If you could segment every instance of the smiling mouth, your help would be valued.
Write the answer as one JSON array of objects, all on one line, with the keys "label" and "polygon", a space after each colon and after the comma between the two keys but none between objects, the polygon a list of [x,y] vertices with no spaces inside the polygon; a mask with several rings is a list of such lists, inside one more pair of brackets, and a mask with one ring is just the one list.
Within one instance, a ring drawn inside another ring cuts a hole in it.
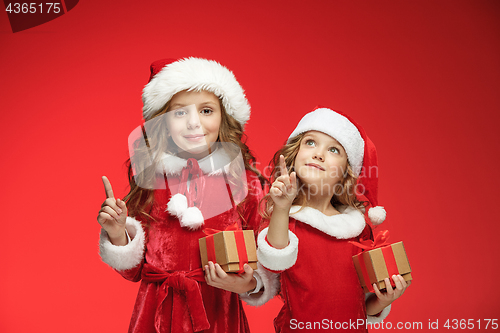
[{"label": "smiling mouth", "polygon": [[203,140],[205,137],[205,135],[203,134],[196,134],[192,135],[185,135],[184,138],[189,141],[193,141],[195,142]]},{"label": "smiling mouth", "polygon": [[305,165],[312,168],[320,169],[318,170],[325,171],[325,169],[319,165],[317,164],[312,163],[309,163]]}]

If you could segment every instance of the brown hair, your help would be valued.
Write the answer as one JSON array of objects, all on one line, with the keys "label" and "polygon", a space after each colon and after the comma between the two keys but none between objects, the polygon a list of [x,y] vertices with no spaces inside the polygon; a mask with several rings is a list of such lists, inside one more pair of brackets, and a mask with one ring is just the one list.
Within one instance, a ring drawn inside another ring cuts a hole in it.
[{"label": "brown hair", "polygon": [[[141,184],[153,184],[157,176],[155,167],[160,162],[161,154],[153,152],[166,152],[173,153],[175,145],[170,137],[163,135],[153,135],[164,130],[160,121],[154,123],[154,119],[164,114],[169,111],[170,101],[165,106],[151,117],[148,122],[152,124],[148,127],[148,133],[154,133],[146,137],[144,129],[143,131],[145,139],[144,141],[138,140],[134,146],[134,153],[140,155],[133,161],[149,161],[140,157],[143,155],[149,158],[148,155],[153,157],[153,162],[151,166],[143,168],[144,172],[140,175],[134,176],[133,166],[130,158],[125,162],[128,170],[128,175],[130,190],[128,194],[124,198],[127,203],[128,212],[130,216],[143,216],[153,220],[150,214],[154,201],[154,193],[153,186],[138,186],[135,177],[140,177]],[[243,130],[242,125],[227,113],[220,99],[219,100],[221,111],[221,122],[217,141],[221,143],[222,147],[237,146],[241,152],[246,170],[253,171],[259,178],[261,188],[265,180],[259,171],[255,168],[256,160],[253,154],[246,144],[247,137]],[[225,149],[232,161],[234,157],[234,149]],[[239,208],[245,200],[238,203],[237,210],[243,221],[243,215]],[[234,188],[242,189],[247,187],[246,183],[236,185],[241,185]],[[244,170],[232,170],[235,174]],[[231,179],[238,181],[240,177],[232,177]],[[230,195],[234,196],[235,192]]]},{"label": "brown hair", "polygon": [[[347,167],[340,185],[335,187],[335,192],[330,201],[333,206],[343,205],[347,205],[357,209],[364,207],[364,202],[358,200],[355,191],[357,182],[357,178],[348,162]],[[279,165],[280,155],[284,156],[287,169],[290,173],[294,171],[295,160],[299,150],[302,141],[307,132],[297,135],[284,144],[281,149],[275,153],[269,165],[269,169],[273,171],[269,181],[271,185],[281,174]],[[308,201],[304,186],[297,176],[298,186],[298,193],[291,205],[297,205],[303,207],[307,206]],[[268,192],[263,199],[265,206],[264,211],[260,214],[267,219],[271,218],[274,203]]]}]

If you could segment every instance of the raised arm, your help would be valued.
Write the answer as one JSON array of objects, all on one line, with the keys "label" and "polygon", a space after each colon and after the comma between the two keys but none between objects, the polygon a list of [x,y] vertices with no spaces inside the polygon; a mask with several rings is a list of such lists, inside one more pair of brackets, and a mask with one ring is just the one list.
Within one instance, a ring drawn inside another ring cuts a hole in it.
[{"label": "raised arm", "polygon": [[97,218],[98,222],[107,233],[110,241],[113,245],[126,245],[128,242],[125,227],[127,216],[127,208],[125,202],[119,199],[115,199],[111,185],[107,177],[103,176],[102,179],[104,186],[106,198],[102,205]]},{"label": "raised arm", "polygon": [[267,235],[268,242],[274,247],[278,249],[285,248],[289,242],[288,231],[289,215],[289,211],[298,192],[295,172],[292,172],[289,176],[284,157],[281,154],[280,159],[280,175],[273,183],[269,193],[274,203],[273,210],[269,225],[269,229]]}]

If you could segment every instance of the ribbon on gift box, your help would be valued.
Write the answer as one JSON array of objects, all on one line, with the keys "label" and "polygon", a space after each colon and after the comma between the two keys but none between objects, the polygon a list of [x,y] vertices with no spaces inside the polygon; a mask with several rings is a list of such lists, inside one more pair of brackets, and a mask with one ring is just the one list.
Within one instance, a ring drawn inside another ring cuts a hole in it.
[{"label": "ribbon on gift box", "polygon": [[240,274],[244,273],[244,269],[243,267],[245,263],[248,263],[248,258],[243,231],[242,229],[241,231],[237,222],[235,222],[224,230],[220,230],[209,228],[204,229],[205,234],[207,234],[206,241],[207,253],[208,261],[216,262],[215,245],[213,235],[219,232],[224,231],[233,231],[235,238],[237,248],[239,264],[239,269],[237,273]]},{"label": "ribbon on gift box", "polygon": [[364,250],[371,250],[389,245],[388,241],[389,235],[390,237],[388,229],[383,231],[380,231],[374,238],[374,240],[361,238],[358,242],[352,241],[348,242]]},{"label": "ribbon on gift box", "polygon": [[215,229],[211,228],[204,228],[203,231],[207,236],[210,236],[223,231],[239,231],[240,229],[237,221],[227,227],[226,229],[222,230]]},{"label": "ribbon on gift box", "polygon": [[[369,239],[360,239],[359,242],[352,241],[348,242],[360,248],[365,252],[370,251],[376,249],[380,249],[382,252],[388,273],[389,279],[393,288],[395,287],[395,284],[391,277],[399,274],[399,270],[397,266],[396,260],[390,243],[388,243],[389,233],[388,229],[380,232],[375,236],[373,241]],[[369,277],[367,269],[367,264],[364,257],[362,253],[358,257],[360,261],[363,278],[366,286],[370,292],[374,292],[374,289]]]}]

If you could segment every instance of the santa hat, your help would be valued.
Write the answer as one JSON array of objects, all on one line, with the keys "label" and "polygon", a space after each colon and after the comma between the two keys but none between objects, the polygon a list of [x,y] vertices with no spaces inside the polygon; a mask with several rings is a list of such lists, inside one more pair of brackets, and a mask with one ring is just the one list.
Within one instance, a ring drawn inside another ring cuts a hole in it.
[{"label": "santa hat", "polygon": [[[250,107],[243,90],[232,72],[215,61],[191,57],[178,60],[172,59],[164,59],[153,62],[150,67],[151,72],[149,82],[143,89],[143,116],[146,121],[150,120],[154,114],[163,108],[176,93],[183,91],[207,91],[212,93],[220,99],[227,114],[244,126],[250,116]],[[203,191],[204,183],[202,173],[195,159],[188,159],[187,166],[182,171],[179,193],[172,195],[167,205],[167,211],[179,219],[181,226],[191,230],[196,230],[204,224],[204,216],[198,207],[200,198],[193,194]],[[187,189],[187,180],[190,174],[192,178],[189,185],[190,190]],[[194,187],[198,187],[198,191],[194,191]]]},{"label": "santa hat", "polygon": [[377,155],[375,146],[365,133],[364,129],[348,116],[324,107],[319,107],[307,114],[302,118],[297,126],[288,139],[288,141],[302,133],[313,130],[327,134],[337,140],[343,147],[346,152],[349,163],[354,173],[358,178],[358,188],[369,203],[368,217],[373,225],[379,225],[386,219],[386,212],[384,208],[378,205],[378,166]]},{"label": "santa hat", "polygon": [[143,116],[145,120],[149,120],[157,111],[161,110],[172,97],[177,93],[184,90],[191,91],[199,91],[203,90],[211,92],[217,96],[221,100],[227,114],[234,118],[243,126],[248,120],[250,116],[250,107],[246,98],[244,91],[236,79],[233,73],[225,67],[215,61],[191,57],[178,60],[170,59],[163,59],[152,63],[150,68],[151,72],[149,82],[143,90]]}]

